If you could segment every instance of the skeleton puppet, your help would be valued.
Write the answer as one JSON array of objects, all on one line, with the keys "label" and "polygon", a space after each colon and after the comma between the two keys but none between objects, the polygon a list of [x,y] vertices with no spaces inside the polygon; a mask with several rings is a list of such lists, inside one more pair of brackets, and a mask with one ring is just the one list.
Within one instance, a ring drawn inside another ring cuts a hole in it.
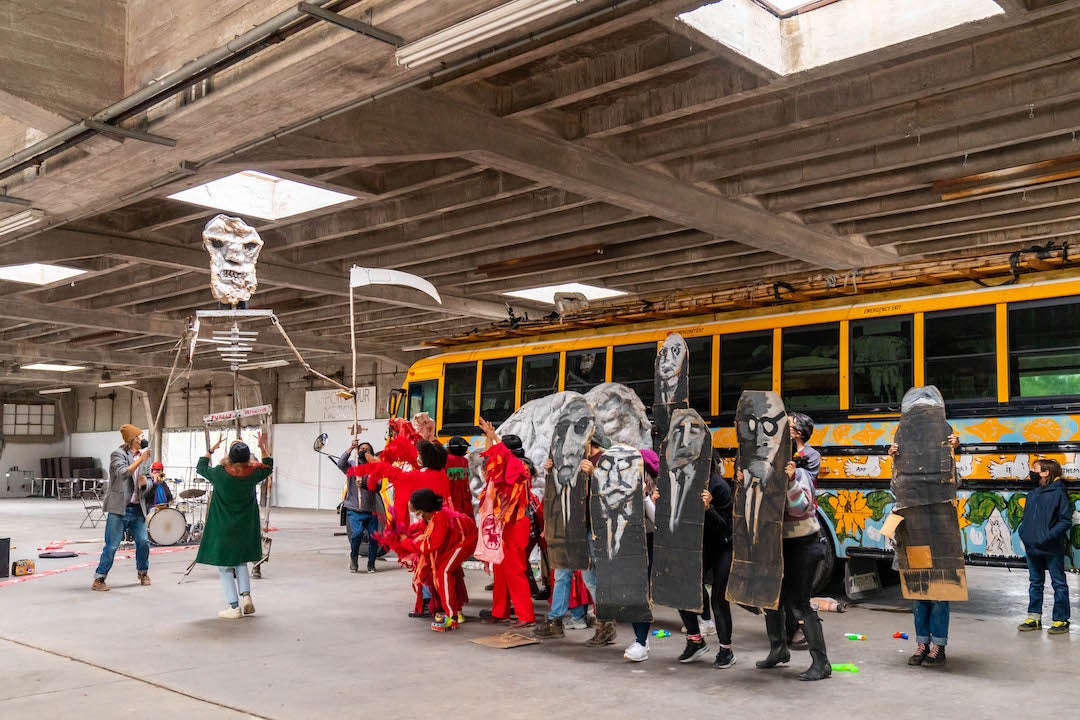
[{"label": "skeleton puppet", "polygon": [[545,534],[547,538],[549,559],[554,568],[585,569],[589,563],[585,507],[588,490],[580,469],[581,461],[587,457],[590,441],[596,430],[591,410],[582,395],[571,399],[562,409],[556,422],[552,438],[550,455],[553,465],[545,486]]},{"label": "skeleton puppet", "polygon": [[654,449],[658,449],[658,443],[667,437],[672,415],[676,409],[689,407],[688,349],[684,340],[679,334],[673,333],[665,339],[656,357],[654,378],[655,390],[653,413],[655,428],[655,436]]},{"label": "skeleton puppet", "polygon": [[661,447],[659,473],[657,483],[660,495],[656,510],[656,532],[654,538],[654,560],[653,593],[656,602],[667,606],[699,612],[702,604],[701,582],[702,564],[702,536],[705,510],[700,500],[701,491],[707,489],[711,471],[712,457],[711,436],[707,426],[697,412],[691,409],[681,408],[674,410],[669,431]]},{"label": "skeleton puppet", "polygon": [[211,287],[214,297],[223,305],[244,307],[257,287],[255,266],[264,243],[256,230],[239,218],[219,214],[209,221],[203,230],[203,244],[210,256],[211,270]]},{"label": "skeleton puppet", "polygon": [[785,468],[791,457],[789,422],[782,400],[776,393],[765,391],[742,391],[736,410],[736,432],[739,444],[739,454],[736,466],[736,491],[733,518],[733,560],[727,593],[728,600],[747,606],[777,610],[783,570],[782,538],[787,479]]}]

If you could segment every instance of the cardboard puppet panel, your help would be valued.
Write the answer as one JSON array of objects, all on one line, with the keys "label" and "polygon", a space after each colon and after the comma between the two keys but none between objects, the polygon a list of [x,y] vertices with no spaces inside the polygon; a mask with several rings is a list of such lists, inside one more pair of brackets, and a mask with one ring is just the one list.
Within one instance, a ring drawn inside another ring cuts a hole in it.
[{"label": "cardboard puppet panel", "polygon": [[930,504],[892,510],[903,518],[896,530],[895,549],[899,562],[902,595],[906,598],[920,600],[968,600],[965,564],[956,505],[952,502]]},{"label": "cardboard puppet panel", "polygon": [[591,410],[583,397],[577,396],[563,406],[555,423],[550,454],[553,465],[546,482],[544,499],[545,531],[549,563],[555,568],[570,569],[587,569],[589,565],[587,510],[588,494],[588,479],[580,470],[580,462],[587,457],[589,442],[595,428]]},{"label": "cardboard puppet panel", "polygon": [[677,409],[689,407],[689,380],[688,349],[684,340],[678,333],[672,333],[665,340],[657,354],[654,375],[655,389],[653,409],[653,421],[655,426],[654,449],[659,452],[659,445],[667,436],[670,426],[672,413]]},{"label": "cardboard puppet panel", "polygon": [[677,408],[672,414],[669,432],[661,447],[658,486],[660,497],[656,504],[656,531],[654,536],[653,599],[658,603],[669,607],[698,612],[702,610],[702,550],[704,507],[700,497],[710,478],[712,446],[709,428],[695,410]]},{"label": "cardboard puppet panel", "polygon": [[783,572],[782,535],[787,483],[786,466],[791,459],[791,445],[788,419],[783,402],[776,393],[768,391],[742,391],[736,410],[736,430],[739,446],[739,455],[735,470],[735,497],[733,513],[733,561],[726,595],[728,600],[742,605],[777,610]]},{"label": "cardboard puppet panel", "polygon": [[956,499],[957,486],[953,465],[953,455],[947,441],[951,429],[947,422],[944,400],[935,386],[910,388],[902,400],[902,413],[894,439],[899,448],[893,462],[892,490],[898,507],[911,507],[952,501]]},{"label": "cardboard puppet panel", "polygon": [[593,472],[590,501],[593,536],[593,561],[597,582],[597,615],[602,618],[625,622],[651,621],[643,493],[643,464],[640,454],[635,448],[625,445],[615,445],[604,453]]}]

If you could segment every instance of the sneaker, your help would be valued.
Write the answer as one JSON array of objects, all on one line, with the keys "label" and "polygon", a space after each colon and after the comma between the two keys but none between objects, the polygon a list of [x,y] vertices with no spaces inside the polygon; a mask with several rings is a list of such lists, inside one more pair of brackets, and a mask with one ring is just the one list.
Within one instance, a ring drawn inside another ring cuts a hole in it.
[{"label": "sneaker", "polygon": [[358,565],[358,558],[354,557],[350,557],[349,564],[349,568],[351,572],[355,573],[359,572]]},{"label": "sneaker", "polygon": [[921,643],[917,643],[915,654],[909,657],[908,661],[908,665],[913,666],[920,666],[926,658],[929,650],[928,644],[919,642]]},{"label": "sneaker", "polygon": [[736,657],[731,648],[727,648],[721,647],[712,665],[713,668],[718,669],[725,669],[733,666],[736,662]]},{"label": "sneaker", "polygon": [[95,578],[90,588],[94,591],[109,591],[110,589],[106,583],[104,578]]},{"label": "sneaker", "polygon": [[589,628],[594,628],[597,622],[596,616],[588,612],[585,617],[586,627]]},{"label": "sneaker", "polygon": [[457,629],[457,622],[455,618],[445,615],[442,613],[437,613],[431,625],[431,630],[438,632],[447,632]]},{"label": "sneaker", "polygon": [[240,606],[242,610],[242,614],[246,616],[255,614],[255,607],[250,594],[245,594],[240,596]]},{"label": "sneaker", "polygon": [[490,583],[486,585],[485,584],[484,590],[489,592],[494,590],[494,583]]},{"label": "sneaker", "polygon": [[376,567],[373,565],[369,565],[366,571],[368,574],[372,574],[377,572]]},{"label": "sneaker", "polygon": [[150,577],[149,579],[148,573],[138,573],[138,578],[141,586],[150,586],[151,584]]},{"label": "sneaker", "polygon": [[459,612],[455,618],[458,625],[464,624],[466,621],[466,619],[463,613],[464,612]]},{"label": "sneaker", "polygon": [[700,620],[699,625],[700,631],[702,635],[716,635],[716,628],[714,620]]},{"label": "sneaker", "polygon": [[585,645],[591,647],[599,647],[614,644],[617,634],[614,621],[598,621],[595,627],[595,632],[593,637],[586,641]]},{"label": "sneaker", "polygon": [[490,615],[481,618],[481,623],[491,625],[505,625],[510,623],[510,620],[507,618],[502,618],[496,617],[492,615]]},{"label": "sneaker", "polygon": [[1070,624],[1068,620],[1063,621],[1054,621],[1051,626],[1047,629],[1047,633],[1055,635],[1060,634],[1065,634],[1069,632]]},{"label": "sneaker", "polygon": [[560,619],[544,619],[537,623],[531,634],[538,639],[560,639],[565,637],[563,621]]},{"label": "sneaker", "polygon": [[571,616],[568,618],[564,618],[562,622],[564,629],[571,630],[580,630],[587,629],[589,625],[586,617],[576,618]]},{"label": "sneaker", "polygon": [[238,619],[243,617],[243,613],[240,607],[229,607],[224,610],[219,612],[218,616],[223,619]]},{"label": "sneaker", "polygon": [[649,655],[649,650],[648,645],[642,645],[636,641],[625,650],[623,656],[626,660],[634,662],[641,662],[647,660]]},{"label": "sneaker", "polygon": [[692,640],[688,639],[684,650],[677,660],[684,664],[690,663],[708,653],[709,649],[704,640]]},{"label": "sneaker", "polygon": [[946,658],[945,647],[931,643],[928,653],[922,664],[925,667],[939,667],[946,664]]},{"label": "sneaker", "polygon": [[1018,631],[1034,631],[1042,628],[1041,622],[1041,618],[1033,616],[1029,616],[1025,621],[1018,625]]}]

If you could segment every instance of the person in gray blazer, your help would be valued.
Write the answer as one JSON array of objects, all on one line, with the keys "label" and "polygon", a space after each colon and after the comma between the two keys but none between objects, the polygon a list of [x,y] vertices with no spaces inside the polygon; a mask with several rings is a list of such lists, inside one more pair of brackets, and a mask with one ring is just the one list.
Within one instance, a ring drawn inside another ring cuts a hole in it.
[{"label": "person in gray blazer", "polygon": [[150,458],[150,450],[143,447],[143,431],[134,425],[126,424],[119,428],[124,443],[111,453],[109,468],[109,482],[103,501],[103,509],[107,514],[105,533],[105,543],[92,585],[93,591],[106,591],[110,589],[105,581],[114,561],[114,556],[126,530],[130,530],[136,544],[136,569],[140,585],[147,586],[151,584],[148,572],[150,546],[146,525],[145,491],[147,484],[146,478],[139,473],[139,467]]}]

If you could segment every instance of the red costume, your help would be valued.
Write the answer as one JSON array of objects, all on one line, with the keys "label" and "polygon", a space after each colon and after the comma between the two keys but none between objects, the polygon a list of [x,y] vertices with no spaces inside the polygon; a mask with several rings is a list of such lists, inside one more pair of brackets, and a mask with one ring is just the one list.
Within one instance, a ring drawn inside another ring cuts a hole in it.
[{"label": "red costume", "polygon": [[[432,490],[445,499],[450,495],[450,481],[445,472],[441,470],[404,470],[388,463],[382,461],[352,466],[347,473],[350,477],[367,476],[366,486],[369,491],[376,492],[380,481],[385,481],[393,485],[393,527],[386,530],[387,543],[400,557],[402,553],[395,547],[393,535],[400,535],[409,524],[409,499],[414,491],[425,488]],[[383,543],[384,538],[378,537],[379,542]]]},{"label": "red costume", "polygon": [[467,458],[449,454],[447,460],[446,472],[450,483],[450,494],[449,501],[455,510],[466,515],[475,516],[474,499],[469,480],[468,465]]},{"label": "red costume", "polygon": [[492,617],[502,619],[509,618],[512,604],[520,622],[535,622],[535,616],[529,584],[526,574],[527,564],[526,548],[529,544],[530,522],[526,514],[531,477],[527,467],[501,442],[483,452],[487,482],[484,494],[494,492],[494,515],[503,523],[502,538],[503,562],[494,566],[494,584]]},{"label": "red costume", "polygon": [[414,577],[414,588],[425,584],[434,589],[434,596],[443,612],[452,618],[458,615],[467,599],[461,596],[457,579],[461,572],[461,565],[469,556],[477,541],[477,531],[472,519],[447,507],[433,513],[421,535],[414,538],[402,537],[400,543],[404,550],[418,557]]}]

